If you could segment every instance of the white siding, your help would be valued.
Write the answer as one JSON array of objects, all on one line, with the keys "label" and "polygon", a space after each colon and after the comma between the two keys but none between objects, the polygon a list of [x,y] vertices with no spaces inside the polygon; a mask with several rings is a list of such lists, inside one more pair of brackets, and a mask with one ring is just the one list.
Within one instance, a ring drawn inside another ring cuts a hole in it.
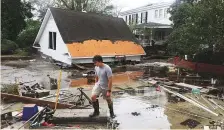
[{"label": "white siding", "polygon": [[[170,5],[173,3],[163,3],[159,4],[158,2],[158,4],[142,7],[141,7],[134,9],[126,11],[121,13],[119,17],[123,18],[125,21],[125,16],[127,16],[138,13],[138,15],[139,19],[138,24],[141,24],[141,13],[149,12],[148,13],[147,23],[148,22],[153,22],[157,23],[166,24],[170,25],[172,23],[169,19],[170,16],[172,16],[168,13],[165,18],[164,15],[164,10],[170,8]],[[158,10],[158,16],[156,19],[155,16],[155,10]],[[159,10],[162,10],[162,17],[159,17]]]},{"label": "white siding", "polygon": [[[41,45],[40,52],[41,52],[46,55],[51,57],[55,60],[71,65],[71,60],[70,56],[63,54],[67,53],[69,54],[67,47],[62,38],[60,33],[54,20],[52,16],[52,14],[49,18],[48,22],[47,22],[41,37],[39,41],[40,47]],[[49,49],[49,32],[56,32],[56,50]]]},{"label": "white siding", "polygon": [[[170,25],[172,23],[169,19],[170,15],[168,12],[167,17],[164,17],[164,10],[170,8],[168,7],[162,7],[164,8],[159,8],[148,10],[148,21],[146,22],[153,22],[157,23],[166,24]],[[156,19],[155,14],[155,10],[158,10],[158,16]],[[159,17],[160,11],[161,9],[162,11],[162,17]]]}]

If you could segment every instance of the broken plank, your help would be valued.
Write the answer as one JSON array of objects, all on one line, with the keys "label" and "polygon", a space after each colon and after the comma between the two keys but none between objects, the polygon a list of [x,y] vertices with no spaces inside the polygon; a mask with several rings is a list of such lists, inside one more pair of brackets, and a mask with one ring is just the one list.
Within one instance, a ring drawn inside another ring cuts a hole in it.
[{"label": "broken plank", "polygon": [[162,89],[177,96],[184,99],[185,100],[193,104],[198,107],[203,109],[208,112],[216,116],[218,116],[218,114],[205,107],[190,99],[186,97],[181,94],[174,92],[166,88],[161,86]]},{"label": "broken plank", "polygon": [[194,98],[188,95],[185,96],[187,97],[201,105],[207,108],[209,107],[205,105]]},{"label": "broken plank", "polygon": [[181,88],[176,87],[172,86],[164,85],[165,84],[161,85],[167,88],[173,89],[179,91]]},{"label": "broken plank", "polygon": [[[54,109],[55,104],[56,103],[51,101],[41,100],[36,98],[32,98],[23,96],[14,95],[5,93],[1,93],[1,98],[4,99],[9,99],[15,101],[17,101],[25,103],[31,103],[35,104],[39,106],[44,106],[48,105],[52,108]],[[64,104],[58,103],[58,107],[56,108],[61,109],[69,108],[75,105],[71,104]]]},{"label": "broken plank", "polygon": [[184,87],[192,89],[202,89],[202,87],[197,86],[189,84],[183,83],[175,83],[175,85],[182,87]]},{"label": "broken plank", "polygon": [[220,108],[220,109],[224,110],[224,108],[217,103],[212,99],[207,99],[210,101]]},{"label": "broken plank", "polygon": [[210,102],[201,95],[201,98],[214,109],[216,109]]},{"label": "broken plank", "polygon": [[179,113],[187,115],[201,118],[206,119],[212,119],[209,117],[207,117],[196,114],[188,112],[177,110],[179,109],[175,109],[167,107],[165,107],[169,110],[173,110],[171,111],[179,112]]}]

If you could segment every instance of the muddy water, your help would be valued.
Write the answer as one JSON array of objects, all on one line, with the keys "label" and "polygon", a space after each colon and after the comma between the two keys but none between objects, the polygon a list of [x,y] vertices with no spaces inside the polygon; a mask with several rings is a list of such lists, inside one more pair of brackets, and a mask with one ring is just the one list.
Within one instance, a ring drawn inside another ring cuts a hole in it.
[{"label": "muddy water", "polygon": [[[33,82],[30,84],[39,83],[43,81],[49,81],[49,78],[46,76],[49,74],[51,78],[58,78],[59,74],[59,68],[55,66],[54,67],[51,63],[43,61],[34,61],[28,63],[30,64],[23,68],[13,67],[1,65],[1,84],[8,84],[15,83],[17,79],[17,82]],[[67,86],[69,72],[65,71],[62,71],[62,86]],[[21,61],[18,61],[18,64],[20,64]]]},{"label": "muddy water", "polygon": [[[168,121],[167,117],[164,113],[164,106],[167,101],[164,92],[158,92],[153,88],[148,87],[143,89],[145,93],[141,94],[132,94],[134,95],[126,94],[122,95],[113,99],[114,101],[114,109],[117,116],[115,119],[120,123],[119,129],[170,129],[170,124]],[[36,82],[40,82],[47,79],[47,74],[54,78],[57,78],[59,74],[59,69],[49,63],[40,61],[31,62],[27,67],[23,68],[19,68],[6,66],[1,66],[1,83],[7,84],[10,83],[15,83],[15,77],[21,82],[28,82],[32,81]],[[68,88],[69,79],[67,78],[70,73],[66,71],[62,71],[62,88]],[[124,78],[124,75],[118,75],[118,80],[120,77]],[[126,81],[126,79],[131,80],[130,76],[124,80]],[[90,94],[90,89],[86,92]]]},{"label": "muddy water", "polygon": [[[23,67],[16,67],[16,63],[13,64],[13,67],[9,66],[7,66],[3,65],[8,63],[7,62],[1,65],[1,84],[9,84],[21,82],[31,82],[30,85],[37,83],[46,82],[44,83],[49,82],[49,78],[46,76],[49,74],[51,78],[59,79],[58,78],[60,70],[59,67],[55,66],[48,62],[39,60],[28,62],[30,61],[18,61],[18,66],[21,64],[28,63],[28,65]],[[61,84],[62,88],[65,87],[71,86],[72,87],[76,87],[82,85],[87,85],[87,79],[85,78],[80,77],[75,79],[70,79],[71,73],[76,74],[82,75],[82,72],[80,72],[76,70],[62,70],[62,77]],[[118,83],[125,82],[129,82],[129,81],[134,79],[139,76],[143,76],[143,72],[139,72],[135,71],[137,72],[127,72],[119,74],[114,74],[113,79],[114,82]],[[75,71],[76,73],[73,72]]]},{"label": "muddy water", "polygon": [[116,120],[120,123],[119,128],[120,129],[170,129],[170,124],[167,117],[164,113],[164,107],[163,107],[166,103],[167,102],[166,97],[164,92],[157,92],[152,88],[145,88],[151,91],[142,95],[130,96],[132,95],[125,94],[118,98],[114,98],[114,104],[115,112],[117,116],[115,119]]}]

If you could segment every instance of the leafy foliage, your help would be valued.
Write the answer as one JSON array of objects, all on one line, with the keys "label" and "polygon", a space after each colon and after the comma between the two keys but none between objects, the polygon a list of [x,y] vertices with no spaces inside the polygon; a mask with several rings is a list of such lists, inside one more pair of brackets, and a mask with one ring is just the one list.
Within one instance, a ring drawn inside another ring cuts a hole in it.
[{"label": "leafy foliage", "polygon": [[32,52],[33,49],[32,48],[33,43],[39,30],[40,24],[40,22],[39,21],[29,20],[28,19],[27,24],[26,28],[18,35],[17,41],[17,45],[18,44],[20,48],[25,48],[25,51]]},{"label": "leafy foliage", "polygon": [[19,95],[18,89],[18,85],[16,84],[2,84],[1,92],[4,93],[12,94],[15,95]]},{"label": "leafy foliage", "polygon": [[18,47],[18,45],[14,42],[10,40],[4,39],[2,39],[1,42],[1,54],[12,54]]},{"label": "leafy foliage", "polygon": [[110,0],[56,0],[56,6],[62,8],[66,9],[73,10],[81,12],[82,11],[91,12],[107,14],[112,14],[112,11],[114,8],[115,7],[109,4]]},{"label": "leafy foliage", "polygon": [[26,18],[30,18],[32,17],[32,13],[31,12],[32,8],[30,4],[30,3],[23,1],[25,2],[21,2],[21,0],[3,0],[1,1],[2,7],[2,21],[1,19],[2,25],[2,37],[3,39],[16,40],[17,36],[20,32],[21,31],[25,28],[26,24],[25,20]]},{"label": "leafy foliage", "polygon": [[54,7],[55,5],[55,0],[29,0],[29,1],[33,7],[35,7],[36,12],[34,14],[37,18],[38,16],[38,19],[42,21],[43,20],[48,8],[50,7]]},{"label": "leafy foliage", "polygon": [[185,3],[180,5],[176,8],[172,9],[171,14],[171,19],[173,22],[173,31],[169,37],[167,42],[169,43],[168,49],[172,52],[177,52],[181,54],[193,54],[202,50],[207,46],[208,47],[212,50],[214,50],[214,46],[216,46],[216,50],[214,51],[220,51],[220,47],[224,45],[224,23],[223,25],[224,19],[224,1],[222,0],[202,0],[196,3]]}]

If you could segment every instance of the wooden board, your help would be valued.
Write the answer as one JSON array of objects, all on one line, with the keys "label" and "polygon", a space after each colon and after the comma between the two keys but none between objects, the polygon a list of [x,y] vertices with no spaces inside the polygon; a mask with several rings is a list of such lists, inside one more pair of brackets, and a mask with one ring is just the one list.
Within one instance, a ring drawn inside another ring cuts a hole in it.
[{"label": "wooden board", "polygon": [[197,86],[189,84],[183,83],[175,83],[175,85],[182,87],[184,87],[192,89],[202,89],[202,87]]}]

